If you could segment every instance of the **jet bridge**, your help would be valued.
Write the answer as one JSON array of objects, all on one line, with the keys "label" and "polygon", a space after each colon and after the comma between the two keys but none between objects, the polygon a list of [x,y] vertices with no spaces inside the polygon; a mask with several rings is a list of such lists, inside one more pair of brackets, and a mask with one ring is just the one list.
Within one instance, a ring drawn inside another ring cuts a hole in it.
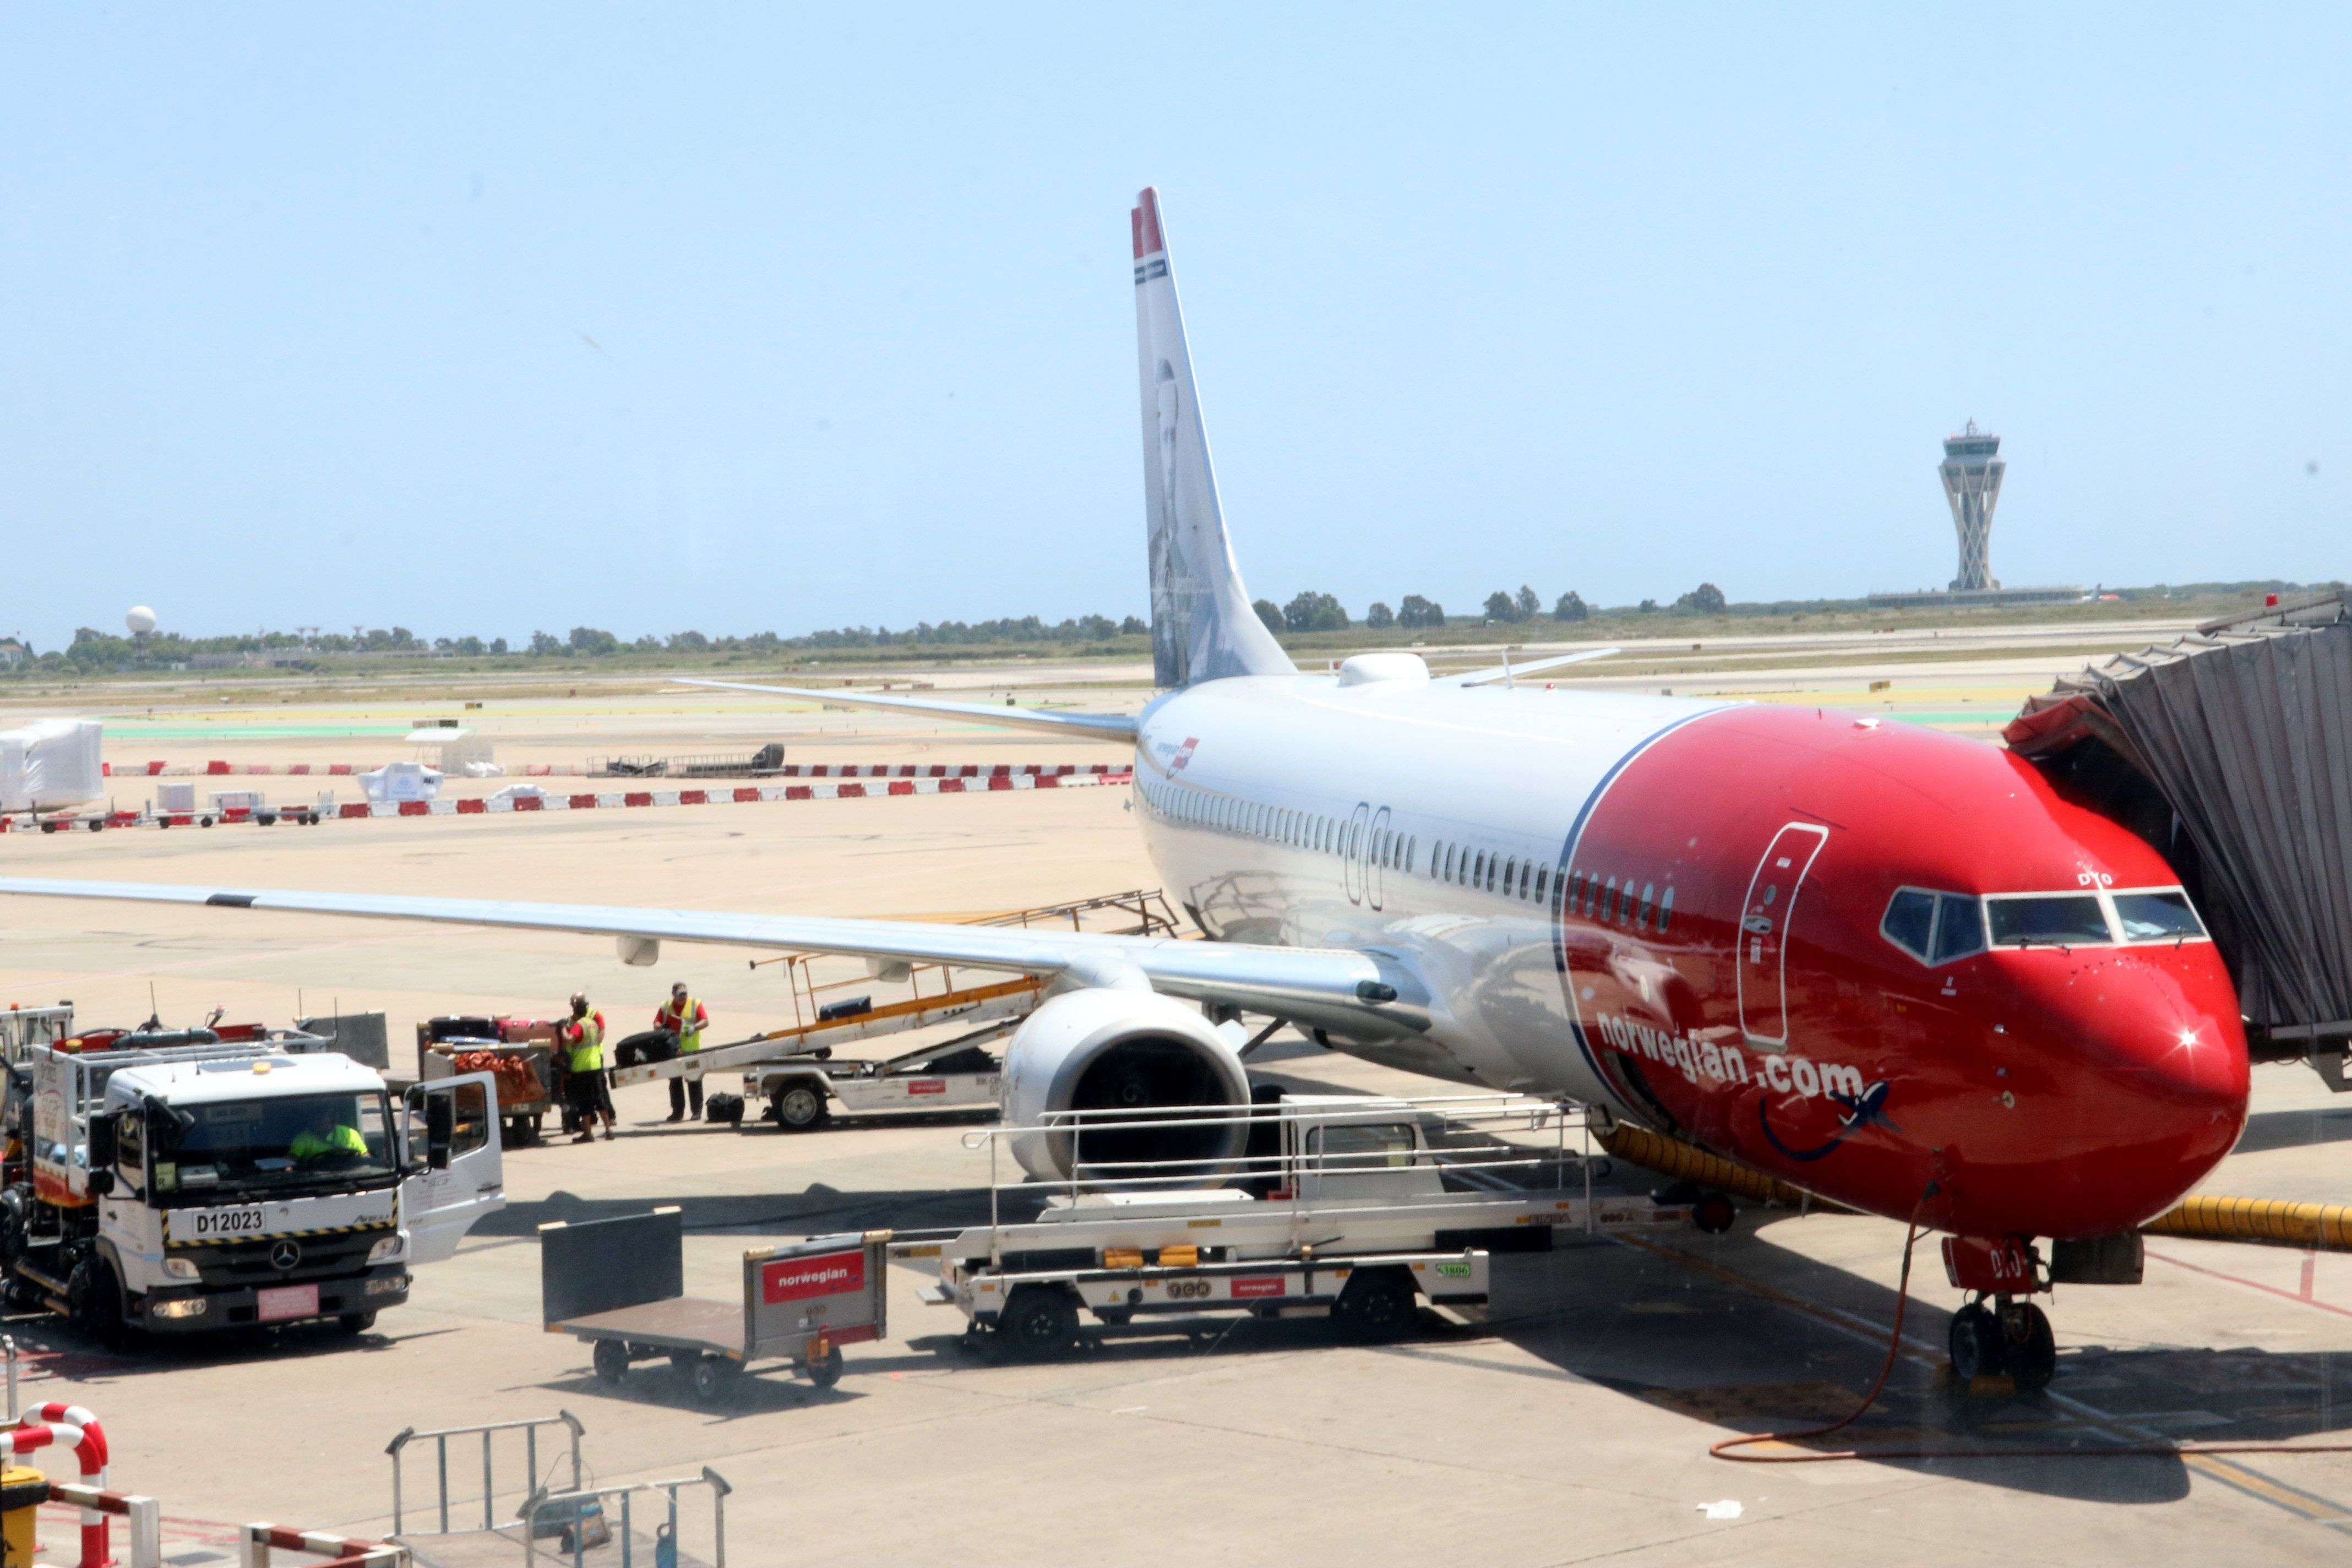
[{"label": "jet bridge", "polygon": [[2194,634],[2084,669],[2029,701],[2004,733],[2011,749],[2040,765],[2063,793],[2126,825],[2168,857],[2199,907],[2237,986],[2255,1060],[2308,1059],[2334,1090],[2352,1089],[2344,1068],[2352,1034],[2352,590],[2201,625]]}]

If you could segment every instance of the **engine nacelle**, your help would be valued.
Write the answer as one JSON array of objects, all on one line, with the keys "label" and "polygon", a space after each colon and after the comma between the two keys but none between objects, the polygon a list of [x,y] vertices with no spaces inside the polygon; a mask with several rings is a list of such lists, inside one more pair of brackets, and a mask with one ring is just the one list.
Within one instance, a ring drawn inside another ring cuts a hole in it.
[{"label": "engine nacelle", "polygon": [[1075,1173],[1143,1174],[1168,1162],[1212,1162],[1170,1165],[1164,1173],[1207,1182],[1230,1173],[1245,1151],[1250,1086],[1234,1047],[1193,1007],[1146,990],[1089,988],[1051,998],[1031,1015],[1013,1037],[1004,1057],[1003,1106],[1008,1126],[1036,1128],[1069,1112],[1181,1110],[1190,1107],[1225,1107],[1224,1114],[1192,1126],[1120,1128],[1117,1120],[1015,1134],[1011,1147],[1024,1169],[1042,1180],[1068,1181]]}]

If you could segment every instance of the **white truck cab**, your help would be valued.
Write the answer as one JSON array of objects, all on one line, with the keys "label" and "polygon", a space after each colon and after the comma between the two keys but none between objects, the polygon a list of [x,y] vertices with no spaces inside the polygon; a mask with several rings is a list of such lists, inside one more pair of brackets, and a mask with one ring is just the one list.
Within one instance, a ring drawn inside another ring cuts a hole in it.
[{"label": "white truck cab", "polygon": [[31,1103],[18,1113],[22,1080],[11,1085],[10,1127],[22,1142],[0,1200],[0,1252],[16,1298],[67,1313],[102,1337],[131,1328],[175,1333],[325,1319],[362,1331],[381,1309],[405,1301],[413,1266],[450,1257],[469,1226],[505,1203],[492,1079],[479,1073],[417,1086],[397,1109],[378,1072],[337,1053],[219,1043],[90,1053],[35,1047],[23,1063]]}]

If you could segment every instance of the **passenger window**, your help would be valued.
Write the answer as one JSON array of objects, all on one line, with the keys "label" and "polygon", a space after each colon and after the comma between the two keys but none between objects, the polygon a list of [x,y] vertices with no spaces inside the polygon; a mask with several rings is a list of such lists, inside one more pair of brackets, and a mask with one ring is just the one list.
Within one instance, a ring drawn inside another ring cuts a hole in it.
[{"label": "passenger window", "polygon": [[2115,894],[2114,901],[2126,940],[2134,942],[2204,937],[2206,933],[2183,890]]},{"label": "passenger window", "polygon": [[1905,888],[1895,894],[1882,921],[1882,934],[1895,945],[1923,963],[1928,962],[1937,903],[1934,894]]},{"label": "passenger window", "polygon": [[1600,909],[1600,918],[1608,922],[1616,920],[1618,887],[1616,879],[1613,876],[1608,879]]},{"label": "passenger window", "polygon": [[1644,928],[1648,925],[1654,900],[1654,883],[1644,883],[1638,915],[1635,921],[1637,928]]},{"label": "passenger window", "polygon": [[1992,942],[1996,946],[2039,944],[2066,946],[2106,943],[2111,938],[2098,897],[2086,894],[1991,898],[1986,900]]},{"label": "passenger window", "polygon": [[1417,836],[1412,836],[1407,838],[1404,856],[1403,869],[1407,874],[1411,874],[1416,860],[1417,844]]},{"label": "passenger window", "polygon": [[1536,900],[1541,903],[1547,900],[1549,876],[1549,868],[1539,868],[1537,871],[1534,882],[1534,894]]},{"label": "passenger window", "polygon": [[1939,912],[1934,945],[1934,963],[1940,964],[1983,952],[1985,944],[1983,919],[1978,900],[1947,892],[1938,897]]},{"label": "passenger window", "polygon": [[1517,866],[1516,857],[1506,861],[1501,879],[1501,890],[1507,897],[1512,894]]},{"label": "passenger window", "polygon": [[1473,863],[1470,884],[1475,889],[1479,887],[1485,879],[1486,855],[1482,852],[1477,854]]},{"label": "passenger window", "polygon": [[1667,931],[1670,922],[1675,896],[1675,888],[1670,884],[1663,894],[1657,915],[1657,931],[1662,935]]}]

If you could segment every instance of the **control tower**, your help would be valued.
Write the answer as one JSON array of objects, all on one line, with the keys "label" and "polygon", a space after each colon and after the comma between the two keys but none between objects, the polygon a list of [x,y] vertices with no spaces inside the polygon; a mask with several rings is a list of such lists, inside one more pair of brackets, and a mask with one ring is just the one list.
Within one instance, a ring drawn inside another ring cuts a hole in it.
[{"label": "control tower", "polygon": [[1958,574],[1949,585],[1955,591],[1999,589],[2000,584],[1990,575],[1989,534],[2007,465],[1998,455],[2000,437],[1979,432],[1971,418],[1962,434],[1945,438],[1945,458],[1938,470],[1958,538]]}]

